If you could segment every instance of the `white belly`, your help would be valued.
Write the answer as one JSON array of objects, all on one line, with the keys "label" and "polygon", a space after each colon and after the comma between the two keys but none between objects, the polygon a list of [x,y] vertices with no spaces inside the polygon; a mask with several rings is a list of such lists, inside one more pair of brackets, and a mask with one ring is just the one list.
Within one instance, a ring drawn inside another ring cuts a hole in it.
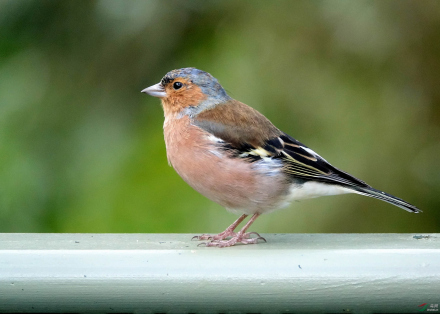
[{"label": "white belly", "polygon": [[320,182],[314,182],[310,181],[305,183],[302,185],[293,185],[290,189],[289,200],[298,200],[318,197],[350,193],[354,193],[354,191],[340,186],[334,185],[325,184]]}]

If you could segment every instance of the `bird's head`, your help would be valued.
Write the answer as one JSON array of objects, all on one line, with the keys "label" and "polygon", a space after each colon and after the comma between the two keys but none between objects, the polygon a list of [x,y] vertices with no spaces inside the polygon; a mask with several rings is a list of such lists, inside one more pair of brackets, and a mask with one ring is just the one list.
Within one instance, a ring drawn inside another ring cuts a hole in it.
[{"label": "bird's head", "polygon": [[161,99],[165,114],[182,114],[195,115],[205,110],[232,99],[227,94],[223,88],[213,76],[206,72],[193,68],[183,68],[168,72],[159,83],[142,90],[142,92]]}]

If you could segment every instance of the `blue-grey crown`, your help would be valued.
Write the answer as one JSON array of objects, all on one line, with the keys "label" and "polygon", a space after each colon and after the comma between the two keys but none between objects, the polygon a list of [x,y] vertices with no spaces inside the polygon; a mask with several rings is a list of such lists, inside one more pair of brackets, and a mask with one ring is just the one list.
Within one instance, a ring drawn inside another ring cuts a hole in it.
[{"label": "blue-grey crown", "polygon": [[173,70],[169,72],[165,75],[161,81],[162,85],[165,85],[170,82],[179,77],[181,77],[195,84],[200,87],[203,93],[208,96],[208,99],[213,100],[217,103],[226,101],[230,99],[223,87],[219,84],[218,80],[208,73],[192,67],[184,68]]}]

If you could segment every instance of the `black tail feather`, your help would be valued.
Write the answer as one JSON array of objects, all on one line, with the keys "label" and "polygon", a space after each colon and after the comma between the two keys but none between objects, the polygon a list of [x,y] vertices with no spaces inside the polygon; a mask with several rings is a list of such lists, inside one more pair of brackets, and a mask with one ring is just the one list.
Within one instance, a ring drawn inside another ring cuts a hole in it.
[{"label": "black tail feather", "polygon": [[379,190],[374,189],[370,187],[360,187],[350,186],[356,193],[374,198],[387,202],[403,209],[409,212],[417,213],[422,212],[421,210],[405,201],[399,198]]}]

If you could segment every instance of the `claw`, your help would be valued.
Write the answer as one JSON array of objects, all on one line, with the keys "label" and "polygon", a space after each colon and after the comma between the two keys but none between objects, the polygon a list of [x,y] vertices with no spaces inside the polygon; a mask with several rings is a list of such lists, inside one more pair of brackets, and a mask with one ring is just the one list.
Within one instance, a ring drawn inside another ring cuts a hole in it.
[{"label": "claw", "polygon": [[191,238],[191,241],[195,240],[194,239],[198,241],[203,240],[211,240],[212,238],[212,236],[210,235],[204,234],[200,236],[195,236]]},{"label": "claw", "polygon": [[218,236],[216,235],[211,235],[207,234],[203,234],[199,236],[196,236],[192,237],[191,241],[195,239],[199,241],[202,240],[211,240]]},{"label": "claw", "polygon": [[251,238],[251,235],[256,235],[257,238],[261,238],[262,237],[258,234],[260,233],[254,232],[248,232],[250,233],[245,233],[243,236],[246,238]]},{"label": "claw", "polygon": [[223,232],[216,235],[204,234],[203,234],[199,236],[195,236],[190,240],[194,240],[194,239],[199,241],[202,240],[223,240],[228,237],[235,236],[236,233],[235,233],[230,230],[227,230]]},{"label": "claw", "polygon": [[268,241],[264,238],[260,236],[256,239],[261,240],[263,240],[266,244],[267,242]]},{"label": "claw", "polygon": [[197,247],[205,246],[206,248],[208,246],[208,242],[202,242],[198,244]]}]

